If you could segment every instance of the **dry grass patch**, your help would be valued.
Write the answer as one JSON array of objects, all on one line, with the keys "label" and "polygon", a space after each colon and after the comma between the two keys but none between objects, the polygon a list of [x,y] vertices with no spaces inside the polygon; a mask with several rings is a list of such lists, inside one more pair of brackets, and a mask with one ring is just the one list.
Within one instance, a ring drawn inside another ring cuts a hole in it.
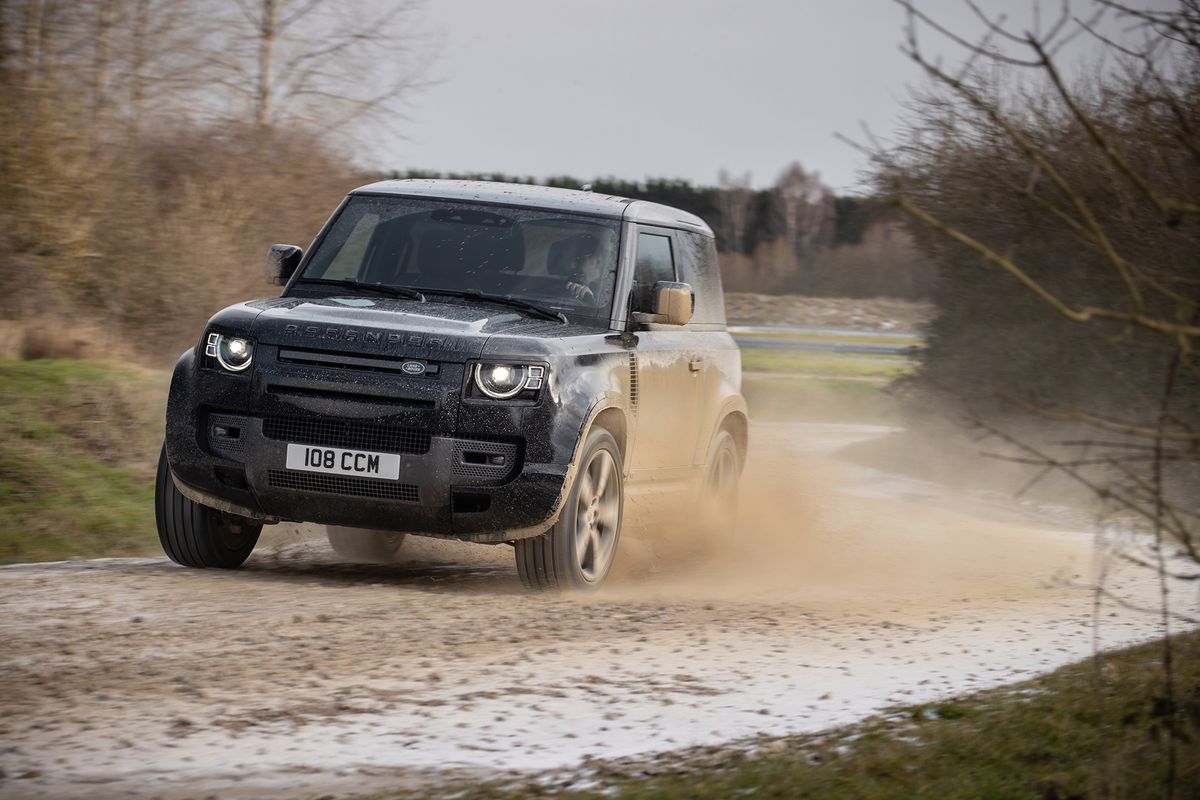
[{"label": "dry grass patch", "polygon": [[162,434],[167,378],[163,372],[109,362],[48,359],[29,361],[0,359],[0,563],[153,552],[156,541],[152,506],[154,471]]}]

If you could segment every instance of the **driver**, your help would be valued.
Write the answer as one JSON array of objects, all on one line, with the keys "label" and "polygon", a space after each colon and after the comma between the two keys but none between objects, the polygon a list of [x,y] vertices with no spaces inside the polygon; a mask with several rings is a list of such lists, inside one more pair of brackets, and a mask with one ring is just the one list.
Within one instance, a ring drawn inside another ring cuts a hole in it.
[{"label": "driver", "polygon": [[568,274],[572,275],[566,285],[568,291],[582,303],[595,303],[600,287],[600,278],[603,271],[600,256],[600,245],[598,239],[590,234],[579,234],[572,238],[571,268]]}]

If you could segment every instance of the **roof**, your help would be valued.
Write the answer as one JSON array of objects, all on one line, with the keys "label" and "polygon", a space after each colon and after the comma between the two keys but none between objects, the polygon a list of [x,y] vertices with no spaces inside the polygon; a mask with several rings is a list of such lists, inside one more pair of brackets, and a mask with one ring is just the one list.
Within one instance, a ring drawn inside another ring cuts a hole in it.
[{"label": "roof", "polygon": [[352,193],[384,194],[530,207],[621,219],[633,222],[692,230],[712,236],[712,231],[701,218],[676,208],[651,202],[584,191],[525,184],[482,181],[427,179],[401,179],[381,181],[357,188]]}]

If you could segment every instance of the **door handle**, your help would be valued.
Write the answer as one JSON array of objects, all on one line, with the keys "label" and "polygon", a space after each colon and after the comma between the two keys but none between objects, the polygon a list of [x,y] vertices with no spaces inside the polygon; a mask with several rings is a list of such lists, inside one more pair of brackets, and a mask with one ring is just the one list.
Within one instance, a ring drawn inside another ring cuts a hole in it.
[{"label": "door handle", "polygon": [[703,367],[703,359],[696,358],[689,361],[689,370],[692,372],[699,372]]}]

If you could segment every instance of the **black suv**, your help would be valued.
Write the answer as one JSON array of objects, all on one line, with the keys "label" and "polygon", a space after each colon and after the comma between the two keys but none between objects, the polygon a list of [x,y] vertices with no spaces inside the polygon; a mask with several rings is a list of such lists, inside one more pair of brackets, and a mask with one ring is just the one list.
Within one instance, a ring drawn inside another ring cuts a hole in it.
[{"label": "black suv", "polygon": [[248,557],[264,524],[285,520],[324,523],[335,551],[357,561],[391,561],[406,534],[513,545],[521,578],[532,588],[597,586],[612,566],[627,500],[647,508],[702,504],[704,521],[728,519],[748,445],[739,352],[727,331],[713,233],[698,217],[666,206],[579,191],[486,182],[403,180],[379,182],[353,191],[307,250],[276,244],[267,255],[270,278],[285,288],[279,297],[234,304],[212,317],[195,348],[183,354],[173,372],[156,491],[157,528],[166,555],[185,566],[234,568]]}]

